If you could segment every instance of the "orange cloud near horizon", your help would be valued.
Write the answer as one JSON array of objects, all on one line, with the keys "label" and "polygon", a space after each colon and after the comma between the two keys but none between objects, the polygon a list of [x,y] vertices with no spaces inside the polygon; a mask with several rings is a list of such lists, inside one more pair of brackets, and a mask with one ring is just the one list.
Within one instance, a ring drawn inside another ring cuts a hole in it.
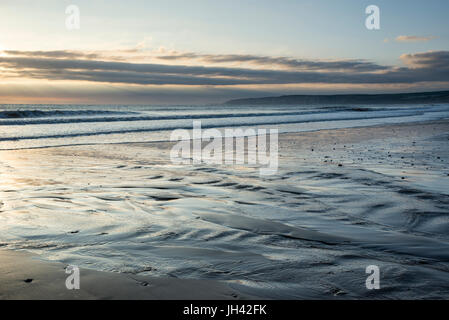
[{"label": "orange cloud near horizon", "polygon": [[401,36],[396,37],[396,41],[401,42],[424,42],[429,41],[437,37],[433,36],[420,36],[408,35],[410,36],[403,35],[399,35]]}]

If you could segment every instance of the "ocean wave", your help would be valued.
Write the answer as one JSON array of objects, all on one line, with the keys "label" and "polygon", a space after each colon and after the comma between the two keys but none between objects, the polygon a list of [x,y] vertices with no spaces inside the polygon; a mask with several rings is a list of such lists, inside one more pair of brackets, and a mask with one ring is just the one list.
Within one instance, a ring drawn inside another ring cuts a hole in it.
[{"label": "ocean wave", "polygon": [[[262,121],[246,121],[233,123],[229,122],[225,123],[202,123],[202,129],[215,128],[238,127],[247,127],[265,125],[288,124],[336,121],[355,120],[377,119],[390,118],[400,118],[406,116],[420,115],[414,112],[410,112],[406,113],[402,112],[403,113],[391,114],[392,113],[384,114],[368,115],[365,113],[359,116],[337,115],[333,117],[318,117],[314,119],[275,119],[277,118],[265,119]],[[129,128],[125,127],[112,130],[105,130],[82,132],[76,132],[56,134],[46,134],[31,136],[25,136],[1,137],[0,142],[7,141],[30,140],[56,138],[69,138],[87,136],[107,135],[114,134],[136,133],[162,131],[166,131],[180,129],[192,130],[192,123],[184,124],[164,126],[156,126],[136,128]],[[188,118],[184,120],[189,120]]]},{"label": "ocean wave", "polygon": [[313,111],[296,111],[256,112],[234,113],[205,113],[193,114],[189,113],[162,115],[149,115],[143,112],[127,112],[111,111],[89,110],[65,110],[43,111],[38,110],[28,111],[16,110],[18,111],[0,111],[0,126],[13,125],[59,124],[70,123],[98,123],[102,122],[143,121],[177,120],[214,119],[235,118],[252,117],[256,118],[261,117],[323,115],[339,112],[371,113],[378,112],[398,112],[402,113],[419,112],[436,112],[441,111],[441,108],[371,108],[365,107],[361,108],[353,106],[349,107],[342,106],[321,108]]},{"label": "ocean wave", "polygon": [[34,118],[58,117],[79,116],[85,116],[108,115],[115,115],[132,114],[136,114],[133,112],[125,112],[102,110],[0,110],[0,119],[11,119]]},{"label": "ocean wave", "polygon": [[[241,113],[227,113],[205,114],[194,114],[164,115],[160,116],[154,115],[147,115],[143,113],[137,116],[133,116],[134,113],[130,113],[126,116],[120,117],[113,116],[116,115],[127,114],[125,113],[103,113],[109,116],[107,117],[97,117],[103,115],[102,113],[88,113],[82,114],[89,117],[78,117],[60,118],[58,114],[53,114],[51,118],[44,118],[45,116],[40,116],[44,119],[29,119],[33,117],[21,117],[25,119],[14,119],[0,120],[0,125],[27,125],[42,124],[77,123],[108,122],[135,121],[148,121],[171,120],[205,119],[241,118],[242,117],[258,117],[281,116],[294,116],[320,114],[333,113],[333,110],[325,111],[319,110],[321,111],[304,111],[282,112],[263,112]],[[75,113],[79,111],[74,111],[72,115],[81,115]],[[2,119],[1,112],[0,113],[0,119]],[[34,118],[39,118],[39,116],[34,116]],[[348,109],[348,111],[353,111],[355,110]],[[15,118],[11,116],[10,118]]]}]

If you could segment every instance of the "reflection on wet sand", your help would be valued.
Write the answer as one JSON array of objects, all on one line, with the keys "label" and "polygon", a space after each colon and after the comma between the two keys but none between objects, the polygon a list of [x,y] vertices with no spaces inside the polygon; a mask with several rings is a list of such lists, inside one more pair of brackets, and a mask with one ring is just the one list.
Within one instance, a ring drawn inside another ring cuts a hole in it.
[{"label": "reflection on wet sand", "polygon": [[[379,297],[386,298],[448,297],[449,245],[449,197],[424,183],[429,176],[441,186],[449,186],[447,141],[440,138],[449,132],[448,122],[441,122],[322,131],[314,133],[280,135],[280,170],[276,176],[261,177],[256,167],[207,165],[174,165],[169,160],[169,143],[83,146],[0,152],[1,197],[0,218],[0,245],[10,249],[23,249],[37,253],[43,258],[92,269],[150,276],[225,280],[237,283],[250,293],[271,298]],[[369,265],[379,265],[382,276],[381,290],[367,291],[365,287],[365,268]]]}]

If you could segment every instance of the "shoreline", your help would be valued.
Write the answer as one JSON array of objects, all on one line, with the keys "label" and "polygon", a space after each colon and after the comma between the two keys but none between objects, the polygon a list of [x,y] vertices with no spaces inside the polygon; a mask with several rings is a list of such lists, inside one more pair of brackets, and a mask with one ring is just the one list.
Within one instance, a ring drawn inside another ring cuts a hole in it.
[{"label": "shoreline", "polygon": [[[447,119],[429,120],[415,121],[403,123],[397,123],[379,124],[356,126],[346,128],[342,128],[320,129],[307,131],[295,132],[279,132],[279,137],[286,136],[292,136],[308,134],[312,134],[318,132],[329,132],[354,129],[375,128],[404,127],[421,125],[444,124],[449,124],[449,118]],[[116,142],[94,143],[85,143],[73,144],[50,146],[27,147],[19,148],[12,148],[0,149],[0,152],[5,151],[17,151],[36,150],[60,148],[64,148],[90,146],[104,146],[127,145],[143,145],[173,144],[177,143],[169,140],[158,140],[156,141],[145,141],[137,142],[133,141],[129,142]],[[217,127],[215,128],[222,129],[228,128],[225,126],[221,127]]]}]

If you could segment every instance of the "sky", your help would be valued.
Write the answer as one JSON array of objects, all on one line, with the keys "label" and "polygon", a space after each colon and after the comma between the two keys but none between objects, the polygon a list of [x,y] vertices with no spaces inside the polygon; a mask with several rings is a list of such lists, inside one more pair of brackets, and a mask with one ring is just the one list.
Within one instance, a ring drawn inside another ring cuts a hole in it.
[{"label": "sky", "polygon": [[[291,94],[378,93],[449,90],[449,0],[412,1],[314,0],[307,1],[231,0],[223,1],[207,0],[160,0],[69,0],[1,0],[0,8],[0,103],[149,104],[177,104],[220,103],[229,99]],[[370,30],[364,25],[368,15],[364,8],[375,4],[379,9],[379,30]],[[77,6],[79,17],[73,10],[66,11],[69,6]],[[79,21],[79,28],[73,28],[74,22]]]}]

